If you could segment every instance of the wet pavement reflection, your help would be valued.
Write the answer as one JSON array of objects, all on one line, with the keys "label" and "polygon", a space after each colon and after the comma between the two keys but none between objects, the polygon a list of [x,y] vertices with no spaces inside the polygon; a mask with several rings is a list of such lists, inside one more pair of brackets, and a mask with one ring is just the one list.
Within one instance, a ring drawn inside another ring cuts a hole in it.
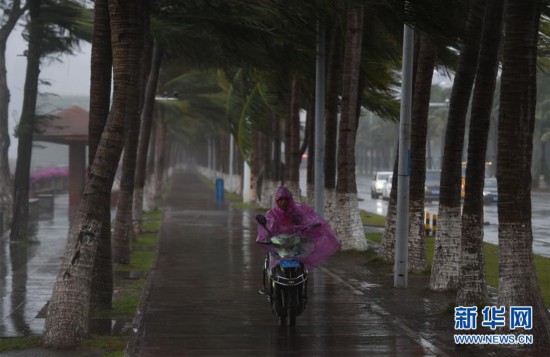
[{"label": "wet pavement reflection", "polygon": [[0,337],[9,337],[37,335],[42,333],[45,315],[45,306],[50,297],[57,272],[65,246],[68,229],[68,195],[56,195],[54,200],[55,204],[48,214],[43,214],[39,211],[31,212],[39,206],[30,209],[32,218],[29,224],[30,237],[28,241],[10,243],[7,231],[0,239]]},{"label": "wet pavement reflection", "polygon": [[[550,220],[547,219],[550,214],[550,192],[533,191],[531,194],[532,206],[533,253],[550,258]],[[380,198],[376,199],[371,198],[370,193],[370,178],[363,176],[357,176],[357,183],[358,197],[360,200],[358,208],[371,212],[386,216],[388,203]],[[485,223],[484,230],[484,241],[493,244],[498,244],[498,212],[496,204],[488,204],[484,206],[484,219]],[[439,201],[425,202],[425,210],[431,214],[437,214],[439,206]],[[302,185],[305,187],[305,181]]]},{"label": "wet pavement reflection", "polygon": [[[55,195],[45,195],[47,200],[45,205],[38,201],[29,227],[31,235],[29,242],[10,243],[7,231],[0,239],[0,337],[17,337],[42,334],[46,315],[46,306],[51,294],[66,245],[69,223],[68,194],[57,194]],[[90,325],[90,331],[95,334],[114,335],[127,334],[131,324],[131,320],[119,319],[121,320],[91,320]],[[140,272],[120,272],[119,277],[125,279],[142,279],[147,276]]]},{"label": "wet pavement reflection", "polygon": [[132,337],[133,345],[128,354],[134,356],[421,356],[432,355],[443,356],[470,355],[472,350],[456,351],[452,338],[453,316],[448,311],[454,300],[454,294],[431,293],[427,288],[428,277],[421,275],[410,277],[410,289],[393,289],[393,275],[387,265],[367,268],[365,254],[341,252],[330,258],[324,266],[310,272],[307,307],[303,314],[297,318],[296,327],[278,326],[278,320],[272,313],[266,297],[258,293],[262,280],[261,270],[265,253],[254,243],[256,232],[254,217],[256,212],[236,210],[230,207],[219,208],[215,201],[215,195],[195,175],[181,172],[174,177],[172,192],[166,200],[157,266],[151,277],[151,287],[137,331]]},{"label": "wet pavement reflection", "polygon": [[[131,337],[130,356],[436,356],[464,356],[473,354],[472,350],[455,348],[452,338],[453,316],[447,311],[454,300],[453,294],[432,293],[427,288],[428,277],[415,274],[409,277],[409,289],[393,289],[393,275],[389,266],[366,265],[365,255],[351,252],[339,252],[322,267],[311,271],[308,286],[308,305],[294,327],[278,326],[278,319],[272,314],[266,297],[259,294],[264,253],[254,242],[256,234],[255,211],[235,209],[227,205],[216,202],[214,193],[194,174],[178,171],[173,178],[172,193],[167,197],[156,267],[148,278],[150,283],[147,300],[140,310],[140,319]],[[65,247],[68,229],[68,195],[56,195],[54,214],[37,220],[36,244],[10,244],[5,236],[0,242],[0,336],[7,337],[41,334],[44,323],[44,307],[50,296]],[[102,320],[93,325],[109,334],[124,333],[131,322]],[[476,355],[504,355],[486,350],[475,351]],[[144,276],[128,273],[121,278],[136,279]],[[505,355],[515,355],[508,350]]]}]

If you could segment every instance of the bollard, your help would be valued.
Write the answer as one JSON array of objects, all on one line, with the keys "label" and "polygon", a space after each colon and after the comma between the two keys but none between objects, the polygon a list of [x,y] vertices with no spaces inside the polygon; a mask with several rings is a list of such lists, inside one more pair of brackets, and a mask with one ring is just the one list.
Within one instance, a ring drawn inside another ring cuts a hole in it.
[{"label": "bollard", "polygon": [[432,219],[432,236],[436,237],[437,225],[437,216],[434,212]]},{"label": "bollard", "polygon": [[219,178],[217,179],[216,180],[216,200],[221,202],[222,201],[224,200],[224,184],[223,179]]},{"label": "bollard", "polygon": [[430,226],[430,214],[431,213],[427,212],[425,214],[425,234],[426,236],[430,236],[431,229]]}]

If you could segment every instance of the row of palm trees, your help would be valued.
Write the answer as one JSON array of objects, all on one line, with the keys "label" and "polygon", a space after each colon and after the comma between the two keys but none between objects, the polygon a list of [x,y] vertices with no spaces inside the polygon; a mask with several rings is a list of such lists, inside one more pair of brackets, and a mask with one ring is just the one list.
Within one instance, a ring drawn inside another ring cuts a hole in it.
[{"label": "row of palm trees", "polygon": [[[534,23],[519,23],[513,12],[520,9],[516,3],[492,1],[471,1],[450,9],[466,22],[459,24],[451,23],[445,31],[437,21],[427,21],[412,8],[403,15],[418,27],[415,77],[411,158],[411,189],[409,243],[410,262],[412,271],[424,271],[427,267],[423,239],[424,177],[426,165],[426,126],[433,68],[449,62],[449,47],[455,48],[459,53],[455,81],[451,96],[444,143],[439,225],[430,286],[435,291],[457,290],[457,305],[480,305],[487,302],[482,245],[483,239],[483,218],[482,191],[490,121],[499,63],[505,63],[501,42],[504,30],[524,26],[538,29],[542,10],[549,10],[545,4],[531,8]],[[329,210],[326,214],[336,228],[345,249],[364,249],[357,237],[361,236],[360,223],[355,219],[354,174],[348,167],[355,167],[354,155],[349,149],[349,141],[354,146],[355,134],[357,113],[347,101],[346,88],[368,96],[364,81],[370,83],[367,74],[359,80],[358,88],[341,78],[339,90],[342,117],[338,139],[338,160],[330,160],[337,142],[329,137],[337,132],[334,128],[329,129],[331,114],[330,103],[326,109],[327,124],[326,141],[332,143],[326,149],[326,169],[328,173],[324,188],[329,188],[331,180],[340,195],[334,200],[331,193],[325,194],[327,208],[336,207],[339,214],[335,216]],[[499,286],[499,301],[507,306],[528,301],[537,309],[536,318],[540,327],[536,332],[539,346],[549,346],[548,314],[541,301],[532,260],[532,232],[529,227],[513,238],[515,242],[521,242],[529,256],[501,253],[501,267],[527,265],[523,275],[502,274]],[[505,92],[503,87],[500,92],[499,117],[498,159],[514,157],[525,165],[512,172],[498,164],[497,176],[500,182],[508,180],[522,186],[522,190],[531,190],[531,173],[532,141],[522,141],[526,146],[518,150],[524,157],[508,154],[508,142],[503,140],[502,123],[505,119],[511,120],[504,106]],[[276,182],[286,181],[287,185],[295,188],[297,147],[295,123],[290,113],[286,128],[286,175],[271,177]],[[251,115],[242,115],[241,118],[251,130],[240,140],[259,174],[263,165],[256,160],[263,160],[264,170],[274,154],[249,151],[253,143],[266,139],[253,134],[265,127]],[[397,178],[396,173],[381,253],[387,259],[393,259],[396,208],[395,201]],[[462,164],[466,118],[469,107],[471,111],[466,179],[466,196],[462,207],[461,194]],[[531,44],[529,68],[534,83],[538,45],[537,31],[524,41]],[[517,208],[518,196],[507,193],[498,205]],[[511,294],[506,290],[518,280],[531,283],[521,291]],[[515,225],[518,217],[500,215],[501,226]],[[361,26],[347,8],[346,25]],[[522,107],[524,98],[518,94],[507,104]],[[522,228],[530,226],[530,210],[525,207],[526,217],[522,216]],[[536,111],[526,111],[523,119],[527,124],[534,120]],[[526,135],[532,140],[533,133],[531,125],[524,125],[515,131],[527,130]],[[347,58],[335,62],[349,65],[346,60],[358,55],[349,53]],[[296,83],[293,76],[289,92],[294,96]],[[530,207],[530,198],[522,196],[522,204]],[[338,175],[332,175],[332,164],[337,162]],[[295,102],[290,101],[290,112],[296,113]],[[258,145],[264,151],[276,145]],[[338,96],[328,94],[327,103]],[[508,71],[514,72],[517,68],[509,64]],[[501,244],[501,252],[509,247]],[[510,21],[510,27],[502,26]],[[307,101],[301,107],[308,108]],[[350,40],[341,42],[348,45]]]},{"label": "row of palm trees", "polygon": [[[435,291],[457,290],[457,305],[481,305],[487,303],[482,244],[483,240],[483,207],[482,194],[489,129],[499,62],[508,63],[499,54],[504,22],[510,31],[521,31],[521,26],[538,28],[541,7],[531,7],[533,23],[520,23],[510,11],[528,11],[517,4],[494,1],[472,1],[464,24],[465,32],[461,34],[463,40],[458,47],[460,53],[453,90],[451,96],[444,146],[438,232],[430,286]],[[514,231],[514,239],[501,228],[502,242],[500,251],[501,271],[499,290],[499,304],[509,306],[526,302],[539,309],[536,334],[541,346],[546,349],[549,343],[548,314],[541,299],[532,259],[532,233],[530,227],[530,199],[526,194],[521,197],[523,211],[518,213],[517,194],[503,193],[506,184],[501,184],[499,195],[504,194],[499,205],[499,211],[506,212],[501,207],[507,207],[516,214],[500,215],[500,225]],[[535,86],[538,32],[523,32],[524,36],[530,35],[530,58],[521,70],[533,74],[526,93],[532,96],[525,104],[516,88],[506,88],[503,81],[500,94],[497,175],[499,182],[507,182],[519,192],[529,192],[531,185],[531,164],[533,131],[536,99]],[[414,96],[411,162],[411,188],[409,244],[409,259],[413,272],[426,270],[425,247],[422,239],[423,228],[426,125],[431,75],[439,57],[446,55],[440,48],[442,39],[427,33],[417,35],[417,59]],[[338,150],[338,193],[353,192],[354,174],[345,169],[354,157],[348,150],[346,133],[353,131],[345,110],[348,105],[345,101],[343,80],[342,95],[342,120],[340,124]],[[327,214],[337,231],[345,249],[362,249],[353,230],[346,230],[341,226],[358,227],[353,220],[342,221],[342,216],[354,216],[353,197],[341,195],[334,205],[346,200],[347,206],[339,206],[337,216]],[[394,253],[396,181],[394,183],[381,254],[389,259],[393,259]],[[461,198],[462,157],[468,107],[471,113],[466,174],[466,195],[463,206]],[[517,126],[511,133],[526,135],[525,139],[514,139],[510,146],[518,148],[511,152],[502,130],[512,111],[506,105],[517,108],[529,107],[513,114]],[[515,53],[511,50],[507,70],[515,74],[520,62],[513,62]],[[512,171],[507,164],[512,158],[523,165]],[[507,266],[524,266],[520,274],[513,274],[512,269],[506,271]],[[521,291],[510,287],[520,281],[524,287]],[[506,95],[506,90],[515,92],[514,100]],[[512,44],[505,42],[503,49],[512,48]],[[292,181],[292,176],[288,175],[282,179]],[[327,157],[332,149],[326,148]],[[327,206],[331,200],[328,193]],[[525,143],[520,149],[518,143]]]},{"label": "row of palm trees", "polygon": [[[532,264],[530,217],[530,164],[534,105],[537,35],[542,1],[509,0],[503,3],[493,0],[411,2],[395,0],[380,2],[358,1],[267,1],[247,2],[228,0],[192,1],[168,0],[157,1],[95,0],[90,115],[90,170],[78,213],[71,226],[67,248],[49,305],[44,337],[45,344],[58,347],[77,345],[88,333],[90,311],[98,307],[110,307],[112,291],[112,262],[123,264],[129,261],[129,241],[135,229],[139,230],[145,171],[148,165],[163,165],[163,150],[166,134],[179,139],[181,147],[199,149],[209,135],[235,136],[244,160],[250,163],[257,178],[262,171],[265,182],[283,182],[297,194],[300,162],[305,146],[312,147],[311,140],[300,140],[299,109],[313,110],[316,24],[323,20],[327,29],[327,97],[325,109],[325,180],[326,216],[333,223],[344,249],[367,249],[358,210],[355,177],[356,134],[361,106],[386,118],[397,118],[396,83],[400,63],[402,26],[406,21],[417,29],[411,149],[410,258],[412,270],[426,270],[422,231],[427,125],[432,74],[436,66],[452,66],[460,52],[451,100],[445,144],[440,213],[440,229],[436,245],[436,258],[432,268],[432,288],[436,290],[459,289],[460,304],[477,304],[485,301],[479,224],[483,222],[480,193],[486,137],[488,98],[493,96],[502,21],[507,29],[501,58],[503,66],[499,122],[499,208],[501,232],[501,275],[498,294],[501,305],[534,305],[535,340],[538,347],[550,345],[548,315],[540,297]],[[469,152],[464,212],[460,213],[460,174],[464,117],[473,87],[472,116],[477,118],[470,128],[470,141],[476,140]],[[381,254],[393,260],[396,185],[394,181]],[[123,159],[121,190],[112,240],[108,202],[111,188],[121,155]],[[185,113],[167,122],[160,120],[152,124],[156,92],[179,96],[163,109],[163,113]],[[149,150],[151,127],[155,127],[155,145]],[[523,215],[512,217],[511,210],[521,205]],[[284,171],[280,160],[282,141],[285,145]],[[148,158],[154,146],[157,159]],[[313,120],[305,131],[312,133]],[[153,180],[157,188],[162,179]]]}]

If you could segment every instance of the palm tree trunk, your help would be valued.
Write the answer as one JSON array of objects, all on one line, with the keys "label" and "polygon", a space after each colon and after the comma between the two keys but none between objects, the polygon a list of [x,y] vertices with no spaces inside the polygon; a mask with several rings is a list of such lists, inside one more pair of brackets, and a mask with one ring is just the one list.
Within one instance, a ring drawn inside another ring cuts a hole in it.
[{"label": "palm tree trunk", "polygon": [[[90,167],[93,163],[99,142],[106,123],[110,107],[111,87],[112,55],[110,39],[110,26],[108,0],[97,0],[95,4],[94,27],[94,33],[92,43],[91,72],[95,75],[91,76],[90,95],[89,130],[89,152],[88,161]],[[103,203],[104,216],[102,222],[102,230],[99,238],[95,260],[92,281],[91,309],[111,309],[112,303],[113,283],[111,249],[111,226],[110,199]]]},{"label": "palm tree trunk", "polygon": [[[8,244],[11,264],[11,293],[9,294],[11,297],[11,306],[17,307],[10,316],[10,318],[16,331],[21,334],[28,335],[30,332],[30,328],[25,317],[26,305],[33,297],[27,295],[27,282],[29,278],[28,266],[29,254],[29,244]],[[9,301],[6,297],[5,302]],[[8,320],[6,317],[4,321]]]},{"label": "palm tree trunk", "polygon": [[271,157],[272,151],[272,142],[271,137],[267,135],[262,133],[262,145],[261,149],[263,172],[263,176],[260,195],[261,199],[261,207],[271,207],[273,200],[273,195],[275,187],[272,176],[272,161]]},{"label": "palm tree trunk", "polygon": [[314,205],[314,182],[315,174],[314,170],[315,156],[315,101],[311,99],[307,113],[306,128],[306,133],[304,141],[304,147],[307,143],[308,158],[307,156],[307,175],[306,179],[308,204],[313,207]]},{"label": "palm tree trunk", "polygon": [[288,189],[292,192],[293,196],[299,201],[301,197],[299,186],[300,145],[300,95],[299,82],[295,75],[293,76],[291,88],[290,111],[288,124],[289,128],[289,141],[287,146],[285,142],[285,151],[289,150],[289,161],[287,164],[288,173],[286,185]]},{"label": "palm tree trunk", "polygon": [[18,149],[14,185],[14,195],[13,218],[11,226],[10,239],[14,241],[27,238],[29,214],[28,210],[30,170],[32,153],[33,135],[35,128],[35,124],[36,102],[37,98],[40,60],[41,55],[40,50],[40,46],[43,24],[40,14],[41,0],[30,0],[28,3],[31,20],[29,39],[29,45],[27,55],[27,67],[25,81],[23,107],[20,122],[17,129],[18,139]]},{"label": "palm tree trunk", "polygon": [[325,205],[324,210],[326,220],[333,225],[333,221],[336,205],[336,164],[337,146],[338,124],[338,112],[340,88],[341,65],[342,59],[341,52],[340,26],[337,20],[332,29],[330,52],[327,79],[325,131],[325,174],[324,189]]},{"label": "palm tree trunk", "polygon": [[254,190],[256,194],[256,203],[261,205],[262,199],[262,190],[265,178],[263,170],[264,168],[263,164],[263,160],[265,156],[264,147],[265,149],[265,135],[260,132],[256,132],[255,136],[254,147],[255,156],[256,158],[253,166],[251,167],[253,175],[256,179],[254,183]]},{"label": "palm tree trunk", "polygon": [[413,272],[420,272],[427,268],[424,238],[424,197],[425,191],[426,149],[427,122],[429,107],[431,85],[437,52],[437,48],[427,35],[421,33],[417,67],[415,76],[411,123],[411,163],[409,217],[409,236],[408,240],[409,270]]},{"label": "palm tree trunk", "polygon": [[249,191],[249,202],[255,203],[257,199],[256,191],[258,176],[258,168],[259,154],[257,148],[258,137],[258,133],[254,133],[251,140],[254,146],[250,151],[249,158],[250,180],[242,184],[249,185],[250,190]]},{"label": "palm tree trunk", "polygon": [[10,93],[7,82],[6,55],[6,46],[8,38],[22,13],[20,6],[20,0],[15,0],[12,5],[8,20],[0,29],[0,210],[3,214],[2,217],[3,221],[0,221],[0,226],[5,227],[9,225],[13,208],[13,187],[10,176],[10,172],[8,152],[10,144],[9,125],[9,111]]},{"label": "palm tree trunk", "polygon": [[[156,127],[158,126],[157,121],[162,120],[161,109],[163,105],[157,102],[155,104],[152,122],[149,144],[147,155],[146,170],[146,174],[144,192],[144,205],[147,210],[152,210],[156,209],[152,198],[153,196],[154,177],[156,162],[156,143],[157,131]],[[201,154],[205,155],[207,150],[202,150]]]},{"label": "palm tree trunk", "polygon": [[531,221],[531,168],[533,133],[536,101],[536,67],[538,34],[541,6],[541,1],[508,0],[505,14],[503,52],[503,58],[498,129],[498,163],[497,172],[498,188],[499,244],[499,270],[498,305],[507,307],[516,306],[531,306],[533,310],[532,333],[534,337],[534,347],[547,352],[550,347],[550,316],[542,298],[534,265],[532,247],[533,237]]},{"label": "palm tree trunk", "polygon": [[134,44],[140,52],[141,61],[140,62],[138,84],[136,91],[139,94],[134,98],[130,98],[128,105],[130,109],[126,114],[125,125],[129,126],[125,128],[126,134],[119,195],[117,205],[115,227],[112,238],[112,246],[113,262],[120,264],[129,264],[130,260],[130,241],[135,239],[132,222],[132,213],[134,189],[134,182],[136,167],[137,153],[141,123],[141,112],[145,95],[146,79],[150,70],[152,54],[152,40],[149,36],[149,21],[147,20],[149,13],[149,6],[150,2],[146,1],[144,10],[136,20],[141,22],[140,26],[143,30],[138,43]]},{"label": "palm tree trunk", "polygon": [[481,24],[486,0],[477,0],[472,3],[467,24],[467,39],[460,56],[459,65],[452,89],[445,139],[440,188],[440,200],[438,212],[438,225],[430,283],[430,289],[438,291],[453,290],[457,289],[459,267],[461,224],[461,194],[462,160],[466,116],[468,108],[477,65]]},{"label": "palm tree trunk", "polygon": [[109,112],[111,96],[112,64],[112,52],[110,38],[111,35],[108,4],[108,0],[99,0],[95,2],[94,13],[94,30],[92,43],[91,64],[91,70],[94,75],[91,77],[90,94],[90,100],[88,154],[88,163],[90,168],[94,160],[98,145],[106,123]]},{"label": "palm tree trunk", "polygon": [[0,210],[3,214],[0,224],[1,227],[6,227],[11,220],[11,215],[13,208],[13,189],[10,174],[9,159],[8,155],[10,143],[10,138],[8,125],[9,119],[8,109],[9,111],[10,94],[7,82],[6,57],[5,59],[7,37],[4,39],[0,37]]},{"label": "palm tree trunk", "polygon": [[392,179],[392,186],[389,197],[384,230],[379,249],[378,255],[388,261],[394,261],[395,257],[395,239],[396,229],[397,207],[397,197],[399,150],[397,144],[397,149],[395,155]]},{"label": "palm tree trunk", "polygon": [[166,135],[166,125],[164,116],[160,116],[156,122],[155,131],[156,132],[154,154],[155,154],[154,167],[154,172],[152,176],[151,193],[151,206],[153,210],[157,210],[159,208],[162,194],[162,184],[164,179],[165,161]]},{"label": "palm tree trunk", "polygon": [[[122,170],[120,184],[120,189],[117,204],[114,232],[112,238],[112,254],[113,262],[120,264],[129,264],[130,260],[130,241],[136,238],[133,235],[132,214],[134,187],[134,180],[136,168],[137,154],[141,122],[141,118],[142,98],[144,97],[145,87],[144,79],[149,71],[149,65],[152,52],[145,45],[145,34],[143,33],[138,43],[134,44],[139,49],[141,59],[140,64],[137,91],[138,95],[129,99],[128,105],[129,109],[126,113],[125,125],[127,125],[125,143],[123,154]],[[142,28],[146,29],[146,23],[143,21]]]},{"label": "palm tree trunk", "polygon": [[357,129],[358,116],[359,88],[363,24],[363,7],[350,7],[347,11],[347,22],[343,68],[342,110],[338,144],[338,172],[336,193],[337,197],[337,212],[334,218],[335,222],[335,230],[344,250],[354,249],[361,250],[367,250],[367,245],[358,207],[357,192],[355,172],[355,140]]},{"label": "palm tree trunk", "polygon": [[128,126],[126,113],[135,109],[129,107],[129,103],[137,104],[132,100],[138,96],[140,50],[139,44],[143,37],[141,14],[145,6],[145,1],[109,1],[109,9],[111,24],[111,40],[113,52],[113,69],[115,85],[112,108],[105,127],[84,191],[77,216],[72,223],[63,262],[60,268],[49,304],[43,339],[45,345],[57,348],[75,346],[87,335],[89,318],[91,281],[99,235],[101,234],[106,205],[124,144],[125,130]]},{"label": "palm tree trunk", "polygon": [[273,168],[272,172],[273,176],[273,180],[278,184],[282,183],[281,170],[281,130],[280,126],[281,120],[273,114],[273,126],[272,124],[274,138],[273,136]]},{"label": "palm tree trunk", "polygon": [[153,46],[152,63],[146,89],[144,105],[141,119],[142,123],[140,129],[138,150],[135,177],[135,184],[133,202],[133,223],[135,235],[142,232],[143,208],[143,202],[146,173],[147,160],[153,120],[153,113],[155,105],[155,98],[162,59],[162,49],[156,40]]},{"label": "palm tree trunk", "polygon": [[483,250],[483,226],[484,222],[483,191],[487,146],[494,92],[498,67],[498,55],[501,38],[504,2],[497,0],[487,0],[483,23],[478,64],[473,95],[468,144],[468,157],[466,171],[465,195],[462,216],[462,234],[460,246],[459,275],[457,297],[457,306],[481,306],[487,302],[487,290],[485,278],[485,266]]}]

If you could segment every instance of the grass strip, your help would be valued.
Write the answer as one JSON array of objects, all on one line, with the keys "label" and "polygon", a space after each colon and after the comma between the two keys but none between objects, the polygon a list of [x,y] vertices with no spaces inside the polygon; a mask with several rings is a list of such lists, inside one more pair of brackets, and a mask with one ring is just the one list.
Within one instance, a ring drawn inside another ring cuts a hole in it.
[{"label": "grass strip", "polygon": [[[499,269],[498,260],[498,245],[490,243],[484,243],[483,245],[485,261],[485,268],[487,285],[498,288],[498,273]],[[550,259],[539,255],[533,254],[537,276],[541,292],[546,306],[550,306],[550,268]],[[435,243],[435,237],[425,237],[426,250],[426,254],[428,266],[427,272],[431,271],[431,266],[433,259],[433,255]],[[379,233],[366,233],[365,235],[368,240],[378,243],[380,243],[383,235]],[[362,216],[367,217],[372,214],[368,213]],[[362,223],[366,224],[365,219]]]},{"label": "grass strip", "polygon": [[[130,264],[126,265],[114,265],[113,298],[112,309],[99,311],[94,312],[94,318],[115,320],[120,319],[125,319],[130,320],[134,318],[146,280],[146,274],[151,270],[156,253],[156,248],[158,237],[158,233],[149,233],[160,231],[162,216],[162,211],[144,213],[144,223],[143,228],[146,233],[141,234],[137,236],[135,241],[131,242],[131,247],[141,248],[146,247],[152,248],[146,250],[138,249],[131,249]],[[129,339],[128,335],[120,336],[92,336],[83,343],[83,348],[98,349],[104,352],[104,355],[112,357],[124,355],[124,351]],[[128,279],[121,276],[125,275],[116,272],[136,273],[142,277],[135,279]]]},{"label": "grass strip", "polygon": [[40,348],[42,344],[40,336],[29,336],[25,337],[0,338],[0,354],[8,351],[21,350],[36,348]]}]

